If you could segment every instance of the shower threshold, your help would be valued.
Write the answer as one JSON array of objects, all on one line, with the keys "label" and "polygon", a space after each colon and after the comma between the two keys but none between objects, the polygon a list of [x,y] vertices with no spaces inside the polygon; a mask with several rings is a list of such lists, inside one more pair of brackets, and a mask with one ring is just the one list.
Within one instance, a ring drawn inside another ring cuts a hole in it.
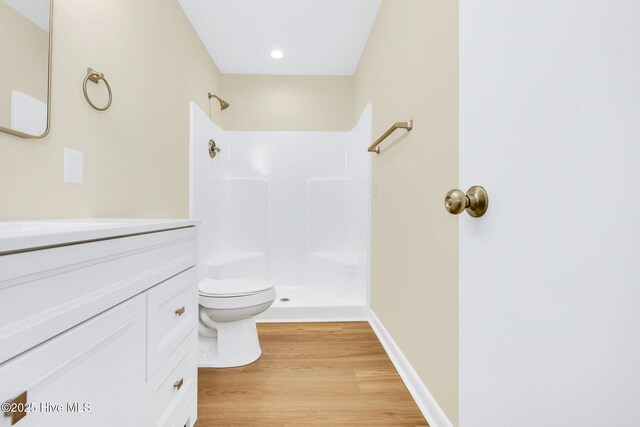
[{"label": "shower threshold", "polygon": [[284,305],[290,304],[294,301],[289,302],[282,302],[278,305],[275,304],[256,318],[257,323],[268,322],[313,322],[354,321],[368,321],[370,310],[366,305],[340,306],[306,306]]}]

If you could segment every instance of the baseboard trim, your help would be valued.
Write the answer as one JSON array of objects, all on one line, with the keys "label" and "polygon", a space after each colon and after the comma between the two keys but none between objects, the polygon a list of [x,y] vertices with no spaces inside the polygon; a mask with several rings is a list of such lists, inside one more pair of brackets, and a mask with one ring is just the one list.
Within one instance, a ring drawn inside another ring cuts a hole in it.
[{"label": "baseboard trim", "polygon": [[329,322],[352,321],[369,321],[369,308],[365,306],[345,306],[343,307],[336,306],[332,307],[272,307],[255,318],[258,323],[262,323],[307,322]]},{"label": "baseboard trim", "polygon": [[425,418],[431,427],[454,427],[422,381],[380,320],[372,310],[370,310],[369,317],[369,323],[379,339],[396,369]]}]

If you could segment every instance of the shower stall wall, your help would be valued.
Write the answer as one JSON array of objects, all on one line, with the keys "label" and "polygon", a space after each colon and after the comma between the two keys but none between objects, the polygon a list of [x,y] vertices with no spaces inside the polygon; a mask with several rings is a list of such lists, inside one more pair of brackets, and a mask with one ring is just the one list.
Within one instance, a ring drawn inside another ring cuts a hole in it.
[{"label": "shower stall wall", "polygon": [[[371,139],[371,107],[367,106],[355,128],[349,132],[232,132],[219,129],[196,104],[191,103],[191,120],[190,217],[202,220],[200,239],[200,279],[209,278],[216,280],[248,278],[267,281],[274,285],[277,293],[276,303],[260,318],[272,320],[301,320],[358,319],[366,317],[369,296],[370,220],[370,154],[366,151]],[[220,152],[213,158],[208,155],[209,140],[214,140]]]}]

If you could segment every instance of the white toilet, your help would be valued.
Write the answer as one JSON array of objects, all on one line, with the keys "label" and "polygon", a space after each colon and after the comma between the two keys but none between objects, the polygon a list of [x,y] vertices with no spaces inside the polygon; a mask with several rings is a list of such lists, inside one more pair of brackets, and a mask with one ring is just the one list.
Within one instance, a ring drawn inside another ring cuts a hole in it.
[{"label": "white toilet", "polygon": [[254,317],[269,308],[275,300],[276,295],[273,286],[265,281],[246,279],[228,279],[222,280],[204,279],[199,284],[199,366],[219,368],[242,366],[253,362],[261,356],[261,350]]}]

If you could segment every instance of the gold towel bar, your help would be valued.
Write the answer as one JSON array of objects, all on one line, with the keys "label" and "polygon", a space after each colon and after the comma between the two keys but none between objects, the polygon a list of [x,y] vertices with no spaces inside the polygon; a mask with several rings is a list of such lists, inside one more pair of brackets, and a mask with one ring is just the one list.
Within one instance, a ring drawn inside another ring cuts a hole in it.
[{"label": "gold towel bar", "polygon": [[413,120],[410,120],[406,122],[397,122],[369,147],[368,150],[370,152],[380,153],[380,148],[377,146],[383,141],[397,129],[406,129],[407,131],[411,131],[413,127]]}]

